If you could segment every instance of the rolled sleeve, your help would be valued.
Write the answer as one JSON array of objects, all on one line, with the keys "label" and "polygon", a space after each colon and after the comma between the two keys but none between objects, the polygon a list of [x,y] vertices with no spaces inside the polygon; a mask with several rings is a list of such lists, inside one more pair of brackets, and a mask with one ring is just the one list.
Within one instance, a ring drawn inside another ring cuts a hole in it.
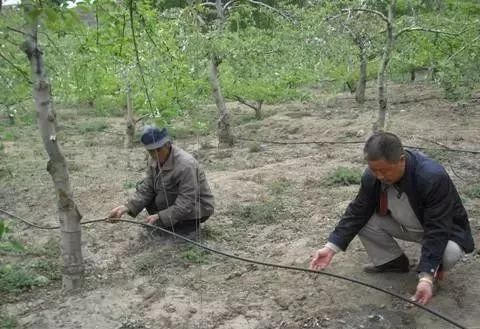
[{"label": "rolled sleeve", "polygon": [[133,196],[127,201],[126,206],[128,209],[128,214],[133,217],[135,217],[148,205],[153,202],[155,197],[154,184],[154,168],[150,166],[148,167],[146,176],[141,183],[138,184],[135,192]]},{"label": "rolled sleeve", "polygon": [[375,178],[373,177],[366,171],[363,176],[359,191],[356,197],[348,206],[344,214],[332,233],[328,236],[328,241],[336,246],[341,250],[345,251],[351,241],[360,231],[374,213],[376,205]]}]

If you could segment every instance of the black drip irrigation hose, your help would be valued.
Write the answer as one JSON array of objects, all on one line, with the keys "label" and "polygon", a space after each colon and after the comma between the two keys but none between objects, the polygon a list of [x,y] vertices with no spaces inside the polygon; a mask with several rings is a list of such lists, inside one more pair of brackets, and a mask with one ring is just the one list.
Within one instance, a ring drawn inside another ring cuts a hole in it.
[{"label": "black drip irrigation hose", "polygon": [[[153,225],[132,220],[116,218],[100,218],[81,222],[80,225],[102,222],[110,222],[114,223],[119,222],[128,223],[148,227],[166,233],[198,247],[216,254],[229,258],[252,264],[273,268],[288,270],[326,276],[353,283],[373,289],[394,297],[413,305],[453,325],[458,328],[464,329],[468,329],[468,328],[448,317],[436,311],[409,299],[399,294],[377,286],[355,279],[341,275],[323,271],[316,271],[305,268],[271,263],[239,256],[215,249],[209,246],[190,239],[166,229]],[[42,226],[34,224],[24,219],[0,209],[0,213],[2,213],[10,218],[20,220],[26,224],[39,229],[50,230],[60,229],[60,226]]]},{"label": "black drip irrigation hose", "polygon": [[[276,145],[305,145],[314,144],[322,146],[323,145],[348,144],[365,144],[365,141],[311,141],[282,141],[268,140],[252,139],[235,136],[237,140]],[[423,150],[439,151],[450,152],[464,153],[471,154],[480,154],[480,151],[476,150],[472,150],[456,149],[445,146],[442,148],[438,148],[424,147],[412,145],[403,145],[404,148]]]}]

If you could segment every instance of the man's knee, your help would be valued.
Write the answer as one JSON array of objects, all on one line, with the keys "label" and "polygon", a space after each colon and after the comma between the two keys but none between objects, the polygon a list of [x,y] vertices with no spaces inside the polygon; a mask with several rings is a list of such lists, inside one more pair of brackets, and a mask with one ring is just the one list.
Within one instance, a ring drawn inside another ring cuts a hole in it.
[{"label": "man's knee", "polygon": [[369,234],[376,233],[383,233],[382,220],[384,221],[384,217],[379,216],[375,213],[369,220],[362,229],[359,233],[360,237],[364,236],[368,236]]},{"label": "man's knee", "polygon": [[455,242],[450,240],[448,242],[444,252],[443,258],[442,265],[443,270],[447,271],[455,266],[455,265],[464,255],[465,254],[462,248]]}]

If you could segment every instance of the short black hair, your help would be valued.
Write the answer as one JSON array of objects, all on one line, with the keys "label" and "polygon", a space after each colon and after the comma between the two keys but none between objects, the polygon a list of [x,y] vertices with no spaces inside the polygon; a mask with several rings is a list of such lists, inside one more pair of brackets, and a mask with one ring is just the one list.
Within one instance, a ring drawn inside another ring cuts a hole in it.
[{"label": "short black hair", "polygon": [[366,160],[369,161],[385,160],[391,163],[395,163],[400,161],[401,157],[404,153],[404,151],[401,140],[395,134],[386,132],[378,132],[370,136],[366,142],[364,148],[364,155]]}]

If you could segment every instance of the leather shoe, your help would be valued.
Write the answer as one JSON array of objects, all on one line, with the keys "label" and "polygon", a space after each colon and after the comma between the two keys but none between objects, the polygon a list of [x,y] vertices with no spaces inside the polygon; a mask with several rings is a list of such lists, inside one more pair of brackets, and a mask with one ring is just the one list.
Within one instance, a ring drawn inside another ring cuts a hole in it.
[{"label": "leather shoe", "polygon": [[376,266],[372,264],[365,265],[363,269],[366,273],[382,273],[386,272],[405,273],[409,272],[409,261],[406,255],[402,253],[402,255],[395,259],[391,261],[381,265]]}]

